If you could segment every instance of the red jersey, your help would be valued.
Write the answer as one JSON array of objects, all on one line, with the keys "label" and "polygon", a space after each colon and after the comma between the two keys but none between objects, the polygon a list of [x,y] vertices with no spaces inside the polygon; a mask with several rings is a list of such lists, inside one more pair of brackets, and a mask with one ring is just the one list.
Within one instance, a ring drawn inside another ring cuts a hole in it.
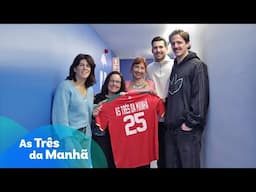
[{"label": "red jersey", "polygon": [[158,96],[147,93],[139,93],[131,92],[116,98],[110,101],[103,103],[100,112],[96,118],[96,123],[103,131],[108,127],[110,135],[112,148],[115,164],[117,168],[130,168],[137,167],[149,164],[152,161],[158,159],[158,117],[164,115],[165,109],[163,101]]}]

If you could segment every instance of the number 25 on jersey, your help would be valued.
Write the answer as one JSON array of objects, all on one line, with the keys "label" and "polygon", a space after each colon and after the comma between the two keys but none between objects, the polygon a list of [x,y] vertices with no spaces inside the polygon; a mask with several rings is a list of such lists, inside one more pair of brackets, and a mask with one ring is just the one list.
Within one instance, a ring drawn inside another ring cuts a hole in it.
[{"label": "number 25 on jersey", "polygon": [[[126,123],[125,126],[125,132],[127,136],[137,134],[139,132],[141,132],[146,131],[147,127],[147,125],[146,121],[144,117],[144,112],[142,112],[144,111],[140,112],[130,115],[124,116],[123,121],[124,122]],[[130,129],[135,125],[136,125],[136,129]],[[125,122],[129,121],[128,123]],[[136,124],[141,124],[139,125]]]}]

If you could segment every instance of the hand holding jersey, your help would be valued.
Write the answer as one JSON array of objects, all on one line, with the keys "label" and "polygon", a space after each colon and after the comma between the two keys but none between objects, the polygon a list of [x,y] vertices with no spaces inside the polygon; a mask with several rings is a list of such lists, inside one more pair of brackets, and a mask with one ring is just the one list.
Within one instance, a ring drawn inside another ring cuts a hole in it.
[{"label": "hand holding jersey", "polygon": [[124,95],[119,95],[104,102],[98,116],[96,116],[96,124],[103,130],[109,128],[110,135],[115,164],[117,168],[133,168],[149,164],[152,160],[157,160],[159,155],[158,152],[158,115],[163,116],[165,112],[164,102],[156,95],[143,92],[141,93],[132,92]]}]

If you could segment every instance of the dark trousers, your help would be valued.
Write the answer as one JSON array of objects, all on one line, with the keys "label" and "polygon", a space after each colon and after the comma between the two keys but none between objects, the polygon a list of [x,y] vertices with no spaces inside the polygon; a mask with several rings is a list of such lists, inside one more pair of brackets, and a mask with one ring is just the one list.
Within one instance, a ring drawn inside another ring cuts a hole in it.
[{"label": "dark trousers", "polygon": [[158,125],[158,132],[159,148],[159,158],[157,162],[157,167],[160,168],[164,168],[166,167],[165,162],[166,157],[165,156],[165,137],[166,127],[164,123],[163,122],[159,122]]},{"label": "dark trousers", "polygon": [[166,144],[165,148],[166,152],[166,167],[169,168],[200,168],[200,160],[201,138],[202,132],[200,129],[196,129],[191,131],[184,131],[179,128],[175,128],[177,129],[168,129],[166,130],[165,139]]},{"label": "dark trousers", "polygon": [[112,150],[111,144],[110,137],[108,129],[106,129],[104,135],[100,136],[93,135],[92,137],[95,142],[99,145],[104,153],[105,157],[107,161],[107,164],[108,168],[115,168],[115,166]]}]

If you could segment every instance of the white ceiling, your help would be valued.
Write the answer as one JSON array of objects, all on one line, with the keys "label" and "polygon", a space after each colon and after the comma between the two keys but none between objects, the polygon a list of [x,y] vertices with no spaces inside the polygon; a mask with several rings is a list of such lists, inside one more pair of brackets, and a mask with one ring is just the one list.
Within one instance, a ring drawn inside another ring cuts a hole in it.
[{"label": "white ceiling", "polygon": [[91,26],[98,34],[103,40],[112,50],[120,59],[125,59],[134,58],[138,56],[142,56],[148,58],[152,58],[151,47],[151,40],[156,36],[162,36],[168,40],[168,33],[170,30],[170,24],[90,24]]}]

